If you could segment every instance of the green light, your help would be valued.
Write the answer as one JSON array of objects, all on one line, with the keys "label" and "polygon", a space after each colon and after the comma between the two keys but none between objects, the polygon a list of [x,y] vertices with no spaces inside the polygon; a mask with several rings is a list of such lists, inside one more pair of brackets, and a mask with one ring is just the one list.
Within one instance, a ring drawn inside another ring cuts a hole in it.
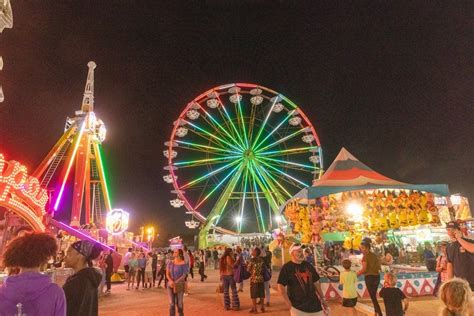
[{"label": "green light", "polygon": [[249,149],[249,144],[248,140],[247,133],[245,125],[244,116],[243,118],[243,113],[240,100],[241,99],[237,98],[238,104],[238,110],[240,117],[240,121],[242,126],[244,137],[245,142],[246,146],[245,148]]},{"label": "green light", "polygon": [[178,140],[174,140],[176,143],[181,144],[187,145],[192,147],[209,149],[210,150],[222,152],[226,154],[231,153],[235,154],[239,154],[242,152],[240,151],[234,151],[227,149],[219,148],[211,146],[198,144],[190,142],[182,141]]},{"label": "green light", "polygon": [[228,121],[231,125],[237,136],[241,142],[242,147],[244,147],[244,142],[240,135],[239,130],[238,132],[237,128],[233,122],[233,121],[226,109],[226,108],[222,102],[220,98],[221,97],[217,97],[222,108],[223,109],[226,116],[228,120]]},{"label": "green light", "polygon": [[263,156],[259,156],[259,158],[269,161],[277,162],[282,164],[286,164],[300,167],[305,168],[307,168],[311,170],[315,170],[316,169],[314,165],[309,165],[297,163],[290,161],[289,161],[278,159]]},{"label": "green light", "polygon": [[305,187],[308,185],[303,182],[292,176],[284,172],[277,168],[276,168],[270,164],[264,161],[262,161],[258,160],[268,167],[272,169],[285,176],[286,176],[299,183],[304,187]]},{"label": "green light", "polygon": [[194,180],[178,188],[181,190],[186,188],[192,185],[200,182],[205,179],[206,179],[211,176],[215,175],[226,169],[227,169],[240,162],[243,159],[239,159],[229,164],[219,168]]},{"label": "green light", "polygon": [[257,155],[262,156],[270,156],[277,155],[292,154],[296,154],[304,152],[308,152],[312,150],[318,149],[318,146],[309,146],[307,147],[294,148],[292,149],[280,150],[268,151],[262,152]]},{"label": "green light", "polygon": [[[307,127],[305,127],[295,132],[280,139],[268,145],[263,148],[256,150],[257,152],[261,152],[265,150],[266,149],[273,147],[277,145],[302,133],[305,131],[306,131]],[[260,144],[262,144],[261,142]]]},{"label": "green light", "polygon": [[231,156],[223,157],[204,159],[196,160],[185,161],[175,162],[172,164],[175,166],[186,166],[193,165],[189,167],[194,167],[211,162],[220,162],[220,163],[224,162],[228,160],[232,160],[236,158],[240,158],[243,156],[239,155],[235,155]]},{"label": "green light", "polygon": [[223,143],[228,145],[236,150],[240,150],[239,148],[233,145],[217,136],[209,132],[198,126],[197,125],[185,120],[184,120],[186,123],[201,131],[207,135],[218,140]]},{"label": "green light", "polygon": [[233,169],[212,189],[210,193],[209,193],[196,205],[194,209],[196,210],[197,209],[218,189],[235,171],[241,167],[242,163],[241,161],[238,165]]},{"label": "green light", "polygon": [[263,123],[262,124],[260,127],[259,131],[252,144],[252,148],[255,148],[255,146],[261,135],[267,122],[275,104],[278,99],[278,97],[275,97],[275,99],[272,105],[268,111]]},{"label": "green light", "polygon": [[111,207],[110,195],[109,194],[107,176],[106,178],[105,170],[102,157],[102,152],[101,154],[102,149],[101,149],[102,147],[99,143],[96,148],[98,148],[98,157],[99,163],[101,167],[100,169],[102,172],[102,176],[104,180],[104,185],[105,195],[107,199],[108,203],[109,206]]},{"label": "green light", "polygon": [[227,130],[223,128],[221,124],[201,106],[201,108],[204,112],[215,124],[214,126],[216,126],[224,132],[233,142],[243,150],[245,150],[244,149],[240,143],[231,135],[230,134]]},{"label": "green light", "polygon": [[255,146],[254,145],[254,150],[256,150],[257,151],[260,146],[264,144],[264,142],[276,132],[286,121],[290,118],[294,111],[290,111],[287,115],[272,131],[261,141]]}]

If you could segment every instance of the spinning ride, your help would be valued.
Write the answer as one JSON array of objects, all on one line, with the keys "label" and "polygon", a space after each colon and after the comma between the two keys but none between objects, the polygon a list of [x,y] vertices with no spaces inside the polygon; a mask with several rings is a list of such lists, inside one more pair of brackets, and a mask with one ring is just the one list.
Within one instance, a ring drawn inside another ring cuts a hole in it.
[{"label": "spinning ride", "polygon": [[199,225],[189,225],[196,219],[201,222],[200,247],[207,245],[207,234],[212,229],[223,233],[238,234],[245,232],[265,232],[273,227],[272,219],[273,215],[279,215],[279,206],[283,204],[295,193],[311,184],[313,179],[318,179],[322,172],[322,154],[319,139],[314,128],[300,108],[286,97],[270,89],[253,84],[236,83],[216,87],[200,95],[187,105],[175,122],[169,141],[165,143],[164,154],[169,163],[164,167],[169,173],[163,177],[166,182],[172,184],[177,198],[170,201],[171,205],[177,208],[184,206],[192,218],[192,222],[187,222],[187,227],[194,228]]},{"label": "spinning ride", "polygon": [[[95,222],[102,222],[103,206],[107,212],[111,210],[111,205],[106,180],[101,151],[101,145],[105,138],[106,131],[104,123],[94,114],[94,71],[96,65],[92,60],[88,65],[88,72],[81,110],[76,111],[73,118],[67,118],[64,133],[33,173],[33,177],[39,179],[41,187],[50,189],[53,193],[51,203],[55,213],[60,207],[66,189],[66,183],[72,170],[72,166],[75,165],[73,187],[71,219],[70,226],[80,226],[83,206],[85,210],[83,223],[88,224]],[[55,184],[50,187],[50,183]]]}]

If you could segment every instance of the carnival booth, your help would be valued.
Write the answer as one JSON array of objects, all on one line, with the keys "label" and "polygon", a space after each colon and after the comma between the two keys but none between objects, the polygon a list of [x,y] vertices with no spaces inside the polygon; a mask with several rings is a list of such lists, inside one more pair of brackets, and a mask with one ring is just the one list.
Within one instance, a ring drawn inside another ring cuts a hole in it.
[{"label": "carnival booth", "polygon": [[[335,160],[320,179],[315,181],[312,186],[299,192],[282,207],[282,211],[288,223],[289,231],[295,234],[303,244],[318,245],[337,249],[353,262],[354,269],[358,269],[362,257],[359,253],[360,243],[364,237],[372,237],[376,246],[375,252],[382,258],[389,244],[397,255],[398,265],[391,264],[383,269],[398,272],[399,286],[408,296],[415,296],[431,294],[438,274],[427,270],[421,256],[415,256],[420,246],[419,242],[424,241],[431,243],[447,238],[444,228],[444,222],[470,216],[468,205],[463,205],[463,210],[446,207],[446,198],[450,196],[447,185],[441,184],[430,184],[416,185],[396,181],[376,172],[361,162],[343,147]],[[342,293],[339,284],[325,280],[322,285],[328,299],[340,297]],[[360,296],[368,296],[364,281],[360,278],[357,286]],[[407,249],[413,250],[409,261],[407,255],[401,260],[400,252],[407,253]],[[444,198],[444,203],[439,202]]]}]

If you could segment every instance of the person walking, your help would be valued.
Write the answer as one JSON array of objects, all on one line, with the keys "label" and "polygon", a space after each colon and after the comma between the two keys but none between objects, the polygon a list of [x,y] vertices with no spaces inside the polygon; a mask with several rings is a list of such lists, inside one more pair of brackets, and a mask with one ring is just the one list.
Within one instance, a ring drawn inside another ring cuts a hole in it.
[{"label": "person walking", "polygon": [[355,308],[357,301],[357,297],[358,297],[356,288],[357,278],[357,274],[353,271],[351,271],[351,261],[348,259],[343,259],[342,264],[344,271],[340,275],[340,279],[339,283],[343,286],[343,291],[342,295],[343,299],[342,302],[342,306],[346,308],[350,311],[353,316],[357,316],[357,312]]},{"label": "person walking", "polygon": [[291,316],[323,316],[323,307],[327,308],[323,293],[321,289],[320,281],[320,277],[313,266],[304,260],[303,250],[300,244],[292,244],[289,249],[291,260],[282,266],[277,283],[278,283],[278,289],[290,311]]},{"label": "person walking", "polygon": [[216,248],[214,248],[212,252],[212,256],[214,264],[214,269],[218,269],[219,263],[219,257],[218,252]]},{"label": "person walking", "polygon": [[[233,275],[234,273],[234,266],[235,262],[231,248],[226,248],[224,253],[220,260],[220,278],[222,283],[224,300],[224,306],[225,310],[233,309],[234,310],[240,310],[240,303],[235,280]],[[232,301],[231,301],[229,293],[229,287],[232,292]]]},{"label": "person walking", "polygon": [[106,287],[107,289],[105,293],[108,294],[110,294],[111,290],[111,279],[113,271],[113,263],[112,250],[108,250],[107,252],[106,250],[105,265],[105,277]]},{"label": "person walking", "polygon": [[161,287],[161,283],[163,279],[164,281],[164,288],[167,288],[166,268],[167,264],[166,263],[166,259],[165,255],[160,253],[158,257],[158,278],[159,278],[157,286],[159,288]]},{"label": "person walking", "polygon": [[206,254],[204,250],[200,250],[198,258],[199,261],[198,264],[199,269],[198,270],[199,273],[201,278],[201,282],[204,282],[206,278],[207,280],[207,275],[205,274],[206,258]]},{"label": "person walking", "polygon": [[378,316],[382,316],[382,312],[379,304],[377,300],[377,290],[380,283],[380,275],[381,265],[380,261],[376,255],[371,251],[371,240],[368,238],[366,238],[361,242],[360,249],[363,254],[362,263],[362,267],[357,274],[357,276],[361,275],[365,275],[365,280],[366,286],[373,304],[375,313]]},{"label": "person walking", "polygon": [[173,259],[168,265],[166,271],[166,276],[168,280],[169,313],[170,316],[174,316],[176,313],[176,307],[180,316],[184,315],[184,295],[185,279],[189,269],[188,265],[184,262],[184,254],[182,249],[176,249],[173,254]]},{"label": "person walking", "polygon": [[409,303],[407,298],[403,292],[398,288],[396,287],[397,283],[397,277],[392,273],[385,273],[384,278],[384,284],[379,294],[383,299],[385,307],[386,316],[404,316],[408,307]]},{"label": "person walking", "polygon": [[56,253],[58,248],[54,237],[45,233],[29,233],[13,239],[7,246],[3,254],[3,263],[7,268],[19,267],[19,274],[9,276],[4,281],[3,285],[0,289],[0,315],[17,315],[18,311],[17,305],[21,303],[21,312],[27,315],[43,315],[62,316],[66,315],[66,301],[64,292],[57,284],[53,283],[49,276],[41,273],[41,267],[45,265]]},{"label": "person walking", "polygon": [[98,287],[101,281],[102,276],[96,269],[92,267],[92,261],[97,258],[103,250],[99,244],[86,240],[74,242],[67,250],[65,260],[65,267],[73,269],[74,274],[68,277],[63,287],[65,294],[67,305],[67,316],[94,316],[98,315]]},{"label": "person walking", "polygon": [[260,299],[261,311],[262,313],[265,312],[264,301],[265,296],[264,279],[264,270],[265,266],[264,261],[261,256],[261,249],[257,247],[252,250],[252,257],[247,264],[247,268],[250,274],[250,294],[252,301],[253,306],[249,313],[258,313],[257,308],[257,299]]},{"label": "person walking", "polygon": [[195,258],[191,250],[188,250],[189,262],[189,272],[190,274],[192,279],[194,279],[194,272],[193,270],[195,262]]},{"label": "person walking", "polygon": [[265,298],[265,303],[268,308],[270,305],[270,281],[272,275],[271,270],[271,259],[272,255],[270,251],[269,250],[265,250],[265,248],[262,248],[261,252],[261,256],[264,262],[264,268],[270,278],[270,279],[266,280],[264,278]]}]

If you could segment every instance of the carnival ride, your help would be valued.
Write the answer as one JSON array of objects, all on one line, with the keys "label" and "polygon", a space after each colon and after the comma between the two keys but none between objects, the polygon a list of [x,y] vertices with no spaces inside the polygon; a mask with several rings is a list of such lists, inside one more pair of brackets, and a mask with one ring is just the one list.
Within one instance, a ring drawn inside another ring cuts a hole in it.
[{"label": "carnival ride", "polygon": [[164,169],[169,172],[163,178],[165,182],[172,184],[172,194],[176,194],[176,198],[170,201],[172,206],[178,208],[184,206],[192,220],[186,223],[189,228],[196,228],[201,222],[200,247],[207,245],[207,236],[210,230],[231,234],[239,234],[245,231],[265,232],[273,228],[272,217],[279,214],[279,207],[296,192],[307,186],[322,173],[322,153],[319,139],[314,128],[302,110],[293,102],[281,94],[259,85],[244,83],[234,83],[216,87],[205,92],[197,97],[185,107],[174,124],[169,141],[165,143],[164,155],[168,162]]},{"label": "carnival ride", "polygon": [[[111,210],[111,204],[107,186],[104,164],[103,165],[101,144],[105,140],[106,130],[103,121],[96,117],[94,110],[94,71],[96,65],[92,60],[88,65],[88,72],[81,109],[75,112],[75,116],[66,120],[65,129],[63,134],[33,173],[33,177],[38,178],[41,186],[53,192],[51,200],[53,216],[60,208],[66,189],[66,184],[74,165],[75,167],[74,174],[71,216],[70,225],[78,227],[82,222],[86,224],[97,223],[103,223],[103,213]],[[83,208],[85,220],[81,221]]]}]

